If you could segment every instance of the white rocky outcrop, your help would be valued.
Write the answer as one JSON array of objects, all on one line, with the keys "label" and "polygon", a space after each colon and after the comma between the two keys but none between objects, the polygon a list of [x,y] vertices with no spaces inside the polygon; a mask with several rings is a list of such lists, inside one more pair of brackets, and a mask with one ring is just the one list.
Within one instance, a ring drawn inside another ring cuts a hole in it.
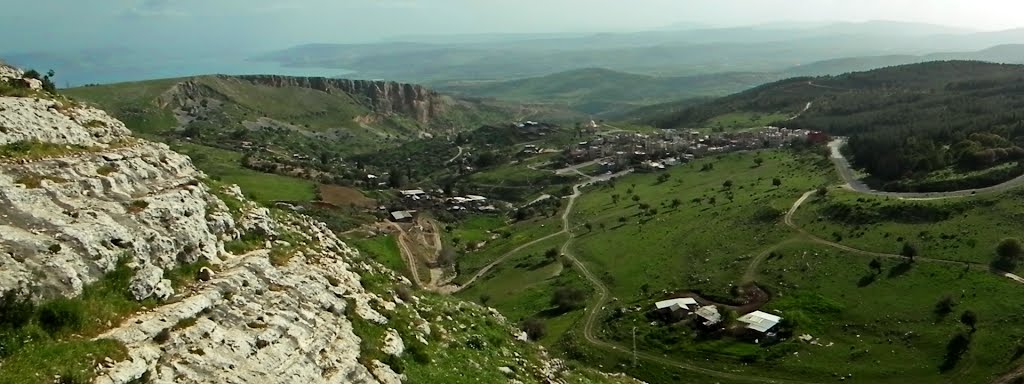
[{"label": "white rocky outcrop", "polygon": [[[80,293],[82,287],[114,269],[122,258],[129,256],[134,267],[146,272],[144,281],[149,283],[134,290],[138,299],[145,298],[158,291],[160,297],[170,295],[169,286],[156,279],[164,269],[199,260],[217,261],[223,251],[222,237],[234,228],[232,217],[219,213],[227,209],[197,180],[203,175],[193,168],[188,158],[171,151],[164,145],[141,142],[133,146],[96,152],[86,150],[63,157],[26,162],[0,162],[0,270],[0,291],[21,290],[33,292],[36,297],[71,296]],[[7,134],[0,133],[0,142],[18,141]],[[6,104],[6,98],[0,98],[0,105]],[[50,138],[42,133],[36,139]],[[72,134],[67,137],[84,137]]]}]

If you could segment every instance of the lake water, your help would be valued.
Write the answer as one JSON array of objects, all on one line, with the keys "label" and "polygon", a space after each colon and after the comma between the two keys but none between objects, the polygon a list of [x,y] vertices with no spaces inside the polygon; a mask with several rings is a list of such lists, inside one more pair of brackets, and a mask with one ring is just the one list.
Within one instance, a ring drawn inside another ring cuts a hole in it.
[{"label": "lake water", "polygon": [[[59,87],[123,82],[214,74],[237,75],[267,74],[293,76],[324,77],[341,77],[355,74],[351,70],[327,68],[301,68],[285,67],[273,62],[258,62],[245,59],[203,58],[176,60],[135,58],[114,62],[88,64],[81,61],[52,65],[57,74],[56,82]],[[39,68],[51,68],[43,65]]]}]

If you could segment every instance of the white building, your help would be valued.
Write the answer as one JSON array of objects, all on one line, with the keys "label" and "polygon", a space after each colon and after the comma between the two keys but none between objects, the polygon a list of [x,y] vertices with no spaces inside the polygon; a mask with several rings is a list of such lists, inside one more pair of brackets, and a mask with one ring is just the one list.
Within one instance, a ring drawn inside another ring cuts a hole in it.
[{"label": "white building", "polygon": [[677,298],[658,302],[654,304],[658,310],[667,309],[674,312],[674,311],[681,310],[692,311],[691,305],[695,309],[698,305],[696,300],[692,298]]},{"label": "white building", "polygon": [[700,308],[695,312],[695,314],[705,320],[704,325],[707,326],[711,326],[719,323],[722,321],[722,317],[718,310],[716,306],[712,305],[708,305]]},{"label": "white building", "polygon": [[755,311],[739,318],[738,321],[742,322],[747,324],[746,328],[762,333],[767,333],[781,322],[782,318],[778,316],[760,311]]}]

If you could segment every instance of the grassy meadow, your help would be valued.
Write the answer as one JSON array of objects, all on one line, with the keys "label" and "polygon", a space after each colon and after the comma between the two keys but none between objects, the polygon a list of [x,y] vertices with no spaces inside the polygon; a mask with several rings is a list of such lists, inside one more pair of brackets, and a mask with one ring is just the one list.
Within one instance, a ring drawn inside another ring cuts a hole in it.
[{"label": "grassy meadow", "polygon": [[196,144],[180,142],[172,144],[172,149],[178,151],[191,157],[195,166],[212,177],[217,178],[226,183],[237,184],[245,193],[256,201],[264,204],[268,204],[274,201],[287,201],[308,202],[316,199],[315,183],[303,179],[260,172],[241,167],[241,153]]},{"label": "grassy meadow", "polygon": [[1014,190],[997,194],[940,200],[908,201],[894,198],[869,196],[835,188],[824,198],[810,198],[793,217],[795,223],[818,237],[863,250],[899,254],[905,241],[916,247],[920,256],[931,258],[985,264],[995,259],[995,246],[1004,238],[1017,236],[1024,231],[1024,206],[1021,202],[1024,191]]},{"label": "grassy meadow", "polygon": [[[782,223],[782,215],[803,193],[828,183],[834,177],[825,160],[813,154],[796,155],[785,151],[733,153],[704,159],[668,170],[668,181],[658,182],[658,174],[635,174],[615,180],[613,185],[595,186],[579,198],[572,219],[576,225],[590,223],[592,230],[578,230],[573,251],[604,280],[616,298],[626,299],[639,295],[643,291],[673,290],[684,287],[727,295],[731,284],[738,284],[749,260],[768,247],[793,236],[793,232]],[[762,159],[760,167],[755,162],[756,157]],[[713,169],[701,171],[704,167],[713,165]],[[780,185],[773,185],[777,177]]]}]

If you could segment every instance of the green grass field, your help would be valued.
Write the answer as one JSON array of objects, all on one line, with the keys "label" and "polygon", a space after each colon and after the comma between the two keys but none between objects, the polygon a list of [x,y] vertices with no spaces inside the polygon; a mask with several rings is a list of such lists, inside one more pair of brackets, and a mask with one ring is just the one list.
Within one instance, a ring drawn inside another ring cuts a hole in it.
[{"label": "green grass field", "polygon": [[226,183],[237,184],[250,197],[263,204],[270,204],[275,201],[285,201],[308,202],[316,199],[316,186],[313,182],[302,179],[260,172],[241,167],[241,153],[184,142],[170,144],[174,150],[190,156],[195,166],[212,177],[217,178]]},{"label": "green grass field", "polygon": [[749,112],[735,112],[728,114],[717,116],[707,121],[704,125],[714,128],[722,128],[727,130],[760,127],[784,120],[791,116],[779,113],[772,114]]},{"label": "green grass field", "polygon": [[[606,282],[615,297],[626,299],[639,295],[644,285],[650,291],[685,287],[727,295],[729,284],[738,284],[748,260],[766,248],[792,236],[793,232],[782,223],[782,214],[805,192],[827,183],[834,177],[826,159],[810,154],[796,156],[786,151],[767,151],[760,153],[735,153],[705,159],[669,170],[670,178],[665,183],[657,183],[658,174],[635,174],[616,180],[614,186],[596,187],[588,191],[579,199],[572,219],[575,224],[592,223],[592,233],[581,229],[573,250]],[[641,214],[640,204],[650,205],[646,212],[657,209],[656,215]],[[713,171],[700,171],[704,164],[713,164]],[[759,168],[754,161],[757,156],[765,160]],[[780,178],[781,186],[773,186],[773,178]],[[678,207],[672,208],[673,200],[678,200]],[[639,203],[633,201],[632,196],[639,196]],[[730,188],[723,186],[729,181],[733,182]]]},{"label": "green grass field", "polygon": [[[488,228],[484,230],[477,226],[485,224],[482,219],[471,220],[465,228],[461,226],[455,226],[453,232],[469,238],[486,239],[487,243],[483,248],[467,252],[459,257],[457,261],[458,276],[454,282],[458,284],[462,284],[481,269],[493,261],[518,247],[529,242],[557,232],[561,230],[560,218],[555,217],[540,217],[531,219],[505,226]],[[468,244],[467,239],[462,239],[459,244]],[[486,230],[490,230],[493,234],[487,234]]]},{"label": "green grass field", "polygon": [[819,237],[864,250],[888,253],[899,253],[904,242],[909,242],[917,248],[922,257],[987,264],[994,259],[996,246],[1003,238],[1019,236],[1024,230],[1024,221],[1021,216],[1024,209],[1021,199],[1024,194],[1020,189],[999,194],[944,200],[922,201],[904,201],[893,198],[867,196],[843,190],[832,190],[825,199],[811,199],[794,215],[794,221],[803,228]]},{"label": "green grass field", "polygon": [[511,321],[516,322],[535,317],[544,322],[547,328],[546,335],[540,341],[546,345],[550,345],[558,340],[584,313],[580,310],[563,313],[552,312],[551,300],[553,291],[559,287],[569,286],[590,291],[590,287],[582,277],[573,269],[564,267],[561,258],[548,258],[545,254],[549,249],[559,249],[568,237],[563,235],[544,241],[520,251],[495,268],[468,289],[459,293],[459,297],[496,308]]},{"label": "green grass field", "polygon": [[402,257],[397,243],[393,235],[384,235],[371,238],[345,238],[346,243],[372,258],[386,267],[402,274],[407,277],[410,277],[409,269]]},{"label": "green grass field", "polygon": [[[779,249],[780,258],[767,261],[760,269],[761,281],[772,289],[776,297],[767,307],[797,320],[799,334],[808,333],[830,347],[799,344],[799,353],[772,365],[800,375],[807,373],[824,377],[834,371],[851,374],[860,382],[883,383],[901,383],[912,377],[915,383],[973,383],[990,382],[992,378],[1017,365],[1024,338],[1024,323],[1019,312],[1024,300],[1018,293],[1022,286],[1005,278],[956,266],[916,263],[906,271],[895,261],[883,261],[882,273],[878,275],[867,266],[870,259],[825,248],[799,245]],[[939,367],[944,360],[947,345],[954,334],[969,333],[971,341],[969,349],[956,366],[947,372],[940,372]],[[957,321],[966,309],[978,314],[977,332],[970,334],[971,329]],[[950,314],[942,316],[935,313],[936,304],[947,294],[957,303]]]}]

